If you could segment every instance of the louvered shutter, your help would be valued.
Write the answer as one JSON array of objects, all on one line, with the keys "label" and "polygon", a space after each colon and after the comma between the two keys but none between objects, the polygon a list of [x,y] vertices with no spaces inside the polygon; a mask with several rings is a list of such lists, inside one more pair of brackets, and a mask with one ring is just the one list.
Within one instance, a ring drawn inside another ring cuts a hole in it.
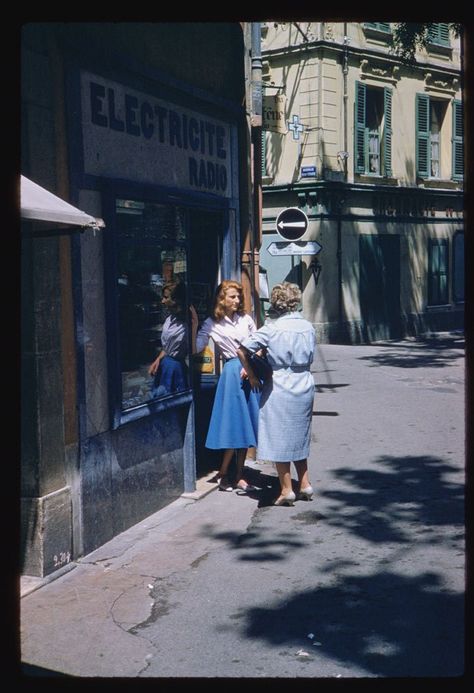
[{"label": "louvered shutter", "polygon": [[449,34],[449,27],[448,23],[434,23],[430,28],[428,34],[429,41],[434,44],[448,46],[450,45]]},{"label": "louvered shutter", "polygon": [[379,31],[390,32],[390,23],[372,22],[365,22],[365,27],[373,29],[378,29]]},{"label": "louvered shutter", "polygon": [[356,81],[355,108],[355,127],[354,150],[355,173],[365,173],[365,137],[366,115],[366,85]]},{"label": "louvered shutter", "polygon": [[453,179],[458,180],[463,179],[464,169],[463,134],[463,106],[461,101],[454,101],[453,106],[453,127],[452,150],[452,175]]},{"label": "louvered shutter", "polygon": [[429,150],[430,132],[429,118],[430,104],[429,96],[422,94],[417,94],[416,99],[416,167],[417,175],[424,178],[429,176],[430,166],[430,154]]},{"label": "louvered shutter", "polygon": [[388,87],[384,87],[384,123],[383,146],[383,158],[384,174],[387,178],[392,176],[392,158],[391,154],[392,148],[392,89]]}]

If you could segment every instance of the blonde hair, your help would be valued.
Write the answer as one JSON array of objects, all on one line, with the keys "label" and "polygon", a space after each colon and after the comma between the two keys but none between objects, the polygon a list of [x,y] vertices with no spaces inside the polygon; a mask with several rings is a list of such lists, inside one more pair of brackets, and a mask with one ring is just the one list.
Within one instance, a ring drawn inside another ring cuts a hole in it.
[{"label": "blonde hair", "polygon": [[271,307],[276,313],[281,314],[294,311],[301,301],[301,290],[296,284],[288,282],[284,282],[277,284],[272,288],[270,301]]},{"label": "blonde hair", "polygon": [[243,288],[241,284],[233,280],[224,280],[219,285],[216,290],[212,312],[211,314],[215,321],[219,321],[223,319],[225,315],[225,310],[224,306],[225,302],[225,298],[227,291],[234,289],[238,291],[240,300],[240,306],[237,313],[242,315],[246,313],[243,307],[244,303]]}]

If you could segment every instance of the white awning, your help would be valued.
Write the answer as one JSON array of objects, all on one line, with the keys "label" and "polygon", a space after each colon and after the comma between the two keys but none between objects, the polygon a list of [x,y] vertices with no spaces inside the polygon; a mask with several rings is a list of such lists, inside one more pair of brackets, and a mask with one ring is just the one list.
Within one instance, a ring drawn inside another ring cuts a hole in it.
[{"label": "white awning", "polygon": [[21,217],[26,220],[34,220],[52,222],[83,227],[102,228],[106,226],[102,219],[93,217],[63,200],[27,178],[21,174]]}]

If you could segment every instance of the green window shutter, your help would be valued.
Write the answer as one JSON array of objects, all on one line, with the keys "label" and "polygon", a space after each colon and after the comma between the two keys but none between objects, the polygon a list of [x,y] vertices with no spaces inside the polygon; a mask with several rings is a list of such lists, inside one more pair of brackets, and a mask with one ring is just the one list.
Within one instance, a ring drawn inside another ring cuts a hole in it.
[{"label": "green window shutter", "polygon": [[455,180],[462,180],[464,173],[463,128],[463,106],[461,101],[453,101],[453,126],[452,149],[452,178]]},{"label": "green window shutter", "polygon": [[368,28],[375,29],[380,30],[378,31],[390,32],[390,23],[372,22],[366,22],[365,21],[364,26]]},{"label": "green window shutter", "polygon": [[365,162],[366,158],[365,145],[366,111],[366,86],[360,82],[356,82],[355,105],[355,126],[354,151],[355,173],[365,173]]},{"label": "green window shutter", "polygon": [[388,87],[384,87],[384,123],[383,146],[383,158],[384,174],[387,178],[392,176],[392,158],[391,154],[392,148],[392,89]]},{"label": "green window shutter", "polygon": [[429,176],[430,168],[430,153],[429,149],[430,133],[429,115],[430,113],[430,101],[429,96],[422,94],[416,94],[416,171],[418,176],[424,178]]},{"label": "green window shutter", "polygon": [[428,38],[430,42],[436,44],[446,46],[450,46],[449,33],[449,27],[448,23],[434,23],[430,28],[428,34]]}]

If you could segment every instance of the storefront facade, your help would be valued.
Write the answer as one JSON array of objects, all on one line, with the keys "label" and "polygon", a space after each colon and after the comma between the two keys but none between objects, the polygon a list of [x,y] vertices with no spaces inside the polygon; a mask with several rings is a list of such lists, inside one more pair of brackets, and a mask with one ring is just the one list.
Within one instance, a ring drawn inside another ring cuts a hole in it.
[{"label": "storefront facade", "polygon": [[[213,291],[222,278],[240,278],[242,244],[251,207],[247,123],[242,105],[245,94],[245,29],[238,24],[28,25],[24,35],[23,173],[106,222],[104,230],[44,237],[40,230],[24,240],[24,392],[34,379],[37,402],[24,411],[22,497],[22,572],[42,576],[65,566],[195,487],[196,477],[210,461],[202,455],[203,435],[220,365],[211,348],[198,360],[190,356],[189,313],[183,317],[180,382],[159,382],[148,369],[162,347],[162,331],[168,314],[162,301],[164,285],[177,282],[184,291],[186,306],[193,303],[201,320],[206,316]],[[46,275],[35,276],[40,255]],[[37,342],[41,334],[47,340],[46,352]],[[32,309],[27,308],[26,297],[32,298]],[[43,130],[41,142],[34,136]]]}]

